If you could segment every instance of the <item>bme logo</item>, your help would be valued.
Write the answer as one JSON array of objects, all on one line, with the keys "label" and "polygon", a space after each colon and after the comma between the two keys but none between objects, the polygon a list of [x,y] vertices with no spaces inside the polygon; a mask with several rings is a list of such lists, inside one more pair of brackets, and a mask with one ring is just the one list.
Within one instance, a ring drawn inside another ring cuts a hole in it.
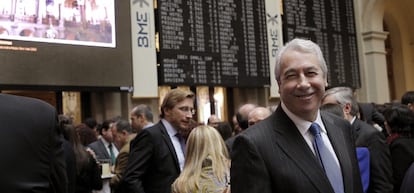
[{"label": "bme logo", "polygon": [[143,4],[146,4],[144,5],[149,6],[149,3],[145,0],[133,0],[132,4],[134,5],[138,3],[139,3],[141,8],[143,7]]},{"label": "bme logo", "polygon": [[151,15],[151,10],[153,10],[154,9],[150,7],[151,5],[148,1],[150,0],[132,0],[131,11],[133,18],[134,25],[133,28],[135,34],[136,42],[137,46],[143,48],[151,48],[151,35],[152,37],[151,24],[150,26],[152,19]]},{"label": "bme logo", "polygon": [[267,12],[267,16],[269,19],[267,20],[268,24],[272,24],[270,25],[268,25],[268,32],[270,36],[270,38],[272,42],[270,47],[271,51],[271,53],[272,57],[276,57],[276,53],[278,49],[278,38],[279,40],[278,33],[278,15],[272,16],[268,13]]},{"label": "bme logo", "polygon": [[269,23],[271,23],[273,25],[279,24],[278,23],[277,19],[278,15],[275,15],[273,18],[268,12],[267,15],[268,19],[269,17],[268,22]]}]

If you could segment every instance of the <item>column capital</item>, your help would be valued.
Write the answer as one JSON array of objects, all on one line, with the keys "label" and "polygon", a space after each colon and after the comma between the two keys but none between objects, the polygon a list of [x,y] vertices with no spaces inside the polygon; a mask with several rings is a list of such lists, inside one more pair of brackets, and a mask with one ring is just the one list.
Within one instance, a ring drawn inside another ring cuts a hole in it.
[{"label": "column capital", "polygon": [[367,31],[362,33],[362,38],[363,36],[364,41],[376,40],[380,41],[384,41],[387,37],[389,33],[390,32],[382,31]]}]

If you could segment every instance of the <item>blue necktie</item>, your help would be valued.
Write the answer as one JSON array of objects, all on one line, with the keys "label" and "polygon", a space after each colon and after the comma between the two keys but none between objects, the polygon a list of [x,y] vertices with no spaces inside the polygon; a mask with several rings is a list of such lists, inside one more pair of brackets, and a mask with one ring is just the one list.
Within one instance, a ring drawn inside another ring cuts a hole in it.
[{"label": "blue necktie", "polygon": [[335,192],[336,193],[343,193],[344,191],[342,175],[341,170],[334,157],[324,143],[320,132],[320,126],[316,123],[312,123],[310,129],[309,127],[310,132],[314,135],[315,139],[313,144],[317,158],[319,158],[321,164]]},{"label": "blue necktie", "polygon": [[184,157],[186,153],[186,143],[185,139],[181,134],[177,133],[176,136],[178,139],[180,143],[181,149],[183,153]]}]

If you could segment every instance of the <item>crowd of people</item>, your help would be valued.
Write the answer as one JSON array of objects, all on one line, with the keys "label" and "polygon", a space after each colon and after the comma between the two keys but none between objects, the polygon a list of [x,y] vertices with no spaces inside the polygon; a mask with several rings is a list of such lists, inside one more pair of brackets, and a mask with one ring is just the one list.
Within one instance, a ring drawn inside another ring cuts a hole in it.
[{"label": "crowd of people", "polygon": [[[5,134],[0,139],[13,149],[1,149],[7,155],[1,166],[4,174],[0,180],[0,189],[7,188],[13,192],[30,192],[89,193],[93,192],[132,193],[230,193],[269,193],[280,192],[299,193],[303,192],[344,193],[404,193],[413,192],[414,160],[414,91],[406,92],[400,102],[382,104],[364,103],[358,102],[353,89],[348,87],[328,87],[327,76],[327,67],[319,46],[310,40],[294,39],[281,48],[278,52],[274,73],[279,87],[280,102],[277,106],[265,107],[250,103],[241,105],[230,122],[221,120],[218,115],[211,115],[206,124],[199,124],[194,120],[195,108],[195,95],[189,90],[173,89],[167,93],[160,106],[160,122],[154,123],[152,110],[145,104],[138,105],[132,109],[128,118],[118,117],[98,123],[92,118],[84,120],[81,124],[75,125],[68,116],[60,115],[56,121],[56,112],[53,107],[35,99],[0,94],[0,121]],[[23,166],[13,170],[7,168],[18,156],[30,162],[30,168],[21,161],[15,163]]]}]

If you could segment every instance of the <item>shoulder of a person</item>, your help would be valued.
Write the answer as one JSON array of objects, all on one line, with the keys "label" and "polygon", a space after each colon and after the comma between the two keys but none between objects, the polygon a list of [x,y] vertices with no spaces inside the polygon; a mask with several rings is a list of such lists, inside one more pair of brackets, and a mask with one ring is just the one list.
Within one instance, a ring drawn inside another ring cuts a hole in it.
[{"label": "shoulder of a person", "polygon": [[161,132],[162,126],[161,126],[157,124],[149,128],[144,129],[138,133],[136,137],[130,141],[130,149],[138,144],[148,143],[150,141],[158,141],[155,139],[161,138],[162,136]]},{"label": "shoulder of a person", "polygon": [[161,121],[159,121],[159,122],[152,125],[144,129],[139,133],[142,133],[144,131],[151,132],[149,133],[159,132],[161,128],[165,128],[165,126],[163,125]]},{"label": "shoulder of a person", "polygon": [[413,153],[414,151],[414,138],[402,137],[397,137],[399,138],[394,139],[390,145],[392,147],[398,146],[411,147],[413,148]]},{"label": "shoulder of a person", "polygon": [[263,139],[267,139],[269,135],[276,126],[277,128],[277,125],[272,124],[273,122],[269,119],[265,119],[254,125],[248,128],[235,137],[233,141],[236,141],[239,137],[247,139],[250,141],[252,141],[254,143],[262,143],[263,141]]},{"label": "shoulder of a person", "polygon": [[145,136],[150,136],[159,135],[157,134],[161,133],[162,128],[164,127],[161,123],[157,123],[150,127],[146,128],[142,130],[137,134],[136,138],[139,138]]},{"label": "shoulder of a person", "polygon": [[378,130],[373,126],[369,124],[364,121],[357,119],[355,121],[359,126],[361,129],[361,133],[365,133],[365,135],[374,136],[378,136],[376,135],[380,136],[381,132]]},{"label": "shoulder of a person", "polygon": [[[46,102],[39,99],[22,96],[13,95],[7,94],[1,94],[0,97],[0,101],[4,104],[14,105],[14,107],[20,107],[24,106],[25,107],[21,109],[36,109],[36,113],[41,112],[46,115],[51,112],[55,113],[55,109],[53,106]],[[29,110],[24,112],[35,112]]]},{"label": "shoulder of a person", "polygon": [[122,154],[129,154],[130,147],[130,143],[128,143],[124,145],[120,150],[118,156]]},{"label": "shoulder of a person", "polygon": [[329,112],[321,111],[320,110],[320,114],[323,121],[332,121],[337,124],[339,124],[337,123],[347,125],[351,126],[350,125],[349,121],[348,121],[343,118],[333,114]]},{"label": "shoulder of a person", "polygon": [[89,144],[88,147],[89,147],[95,151],[97,150],[95,149],[99,147],[97,146],[101,146],[98,144],[102,143],[100,140],[100,139],[97,140]]},{"label": "shoulder of a person", "polygon": [[5,99],[14,100],[22,102],[25,102],[37,105],[47,106],[52,107],[50,104],[42,100],[35,98],[23,96],[14,95],[4,94],[3,94],[1,95],[5,97]]},{"label": "shoulder of a person", "polygon": [[[328,112],[321,112],[321,116],[322,120],[324,123],[325,127],[328,125],[334,125],[336,128],[341,129],[346,131],[352,131],[353,129],[353,127],[349,121],[343,118]],[[353,132],[349,132],[351,133]]]}]

